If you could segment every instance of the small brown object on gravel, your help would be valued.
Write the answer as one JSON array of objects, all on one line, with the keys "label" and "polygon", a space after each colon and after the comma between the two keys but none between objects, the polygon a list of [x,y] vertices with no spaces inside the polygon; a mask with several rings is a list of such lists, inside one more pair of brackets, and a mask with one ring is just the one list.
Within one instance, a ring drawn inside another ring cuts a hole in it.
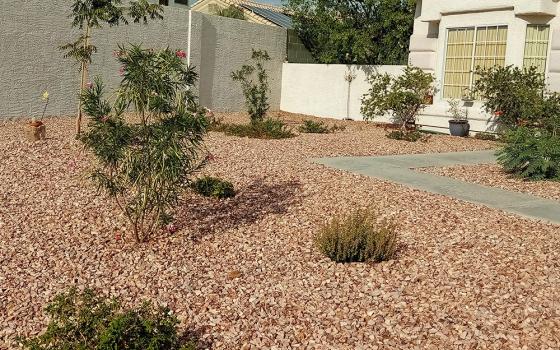
[{"label": "small brown object on gravel", "polygon": [[45,140],[46,136],[46,126],[41,122],[32,122],[25,125],[24,130],[25,135],[26,139],[30,141],[34,141]]}]

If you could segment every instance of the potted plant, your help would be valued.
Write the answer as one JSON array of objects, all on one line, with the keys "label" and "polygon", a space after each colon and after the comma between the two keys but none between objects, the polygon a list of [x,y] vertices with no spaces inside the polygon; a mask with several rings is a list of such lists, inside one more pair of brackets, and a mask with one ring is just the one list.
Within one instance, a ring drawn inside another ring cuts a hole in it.
[{"label": "potted plant", "polygon": [[460,101],[455,99],[449,101],[449,108],[448,112],[451,114],[452,118],[449,122],[449,131],[452,136],[456,136],[465,137],[469,135],[470,127],[468,120],[468,108],[460,108]]},{"label": "potted plant", "polygon": [[25,129],[25,133],[28,140],[33,141],[44,140],[46,137],[46,127],[43,121],[45,114],[49,101],[49,95],[48,91],[45,91],[40,99],[45,103],[41,117],[38,121],[34,116],[31,121],[27,125]]}]

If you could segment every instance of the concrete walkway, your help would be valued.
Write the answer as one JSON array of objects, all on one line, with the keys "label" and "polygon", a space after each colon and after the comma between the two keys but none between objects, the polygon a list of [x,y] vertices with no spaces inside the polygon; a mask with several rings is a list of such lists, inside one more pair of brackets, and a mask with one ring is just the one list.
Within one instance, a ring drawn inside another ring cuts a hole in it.
[{"label": "concrete walkway", "polygon": [[366,157],[341,157],[316,159],[315,162],[331,167],[394,182],[425,191],[436,193],[506,211],[530,218],[560,224],[560,202],[517,192],[465,182],[460,180],[415,171],[414,168],[431,167],[442,167],[456,165],[481,164],[495,163],[494,151],[478,151],[474,152],[460,152],[437,154],[402,155],[390,156]]}]

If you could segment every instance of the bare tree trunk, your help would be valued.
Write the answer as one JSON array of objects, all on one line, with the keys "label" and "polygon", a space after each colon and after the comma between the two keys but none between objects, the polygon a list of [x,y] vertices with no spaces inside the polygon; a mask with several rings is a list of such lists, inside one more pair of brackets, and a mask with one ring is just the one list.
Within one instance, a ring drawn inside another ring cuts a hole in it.
[{"label": "bare tree trunk", "polygon": [[[89,69],[87,61],[82,61],[81,66],[80,92],[79,98],[78,109],[78,114],[76,122],[76,133],[78,136],[81,132],[81,123],[83,115],[81,96],[82,91],[86,88],[88,76],[89,76]],[[89,40],[90,30],[89,23],[86,27],[85,34],[84,45],[84,49],[87,49],[89,45]]]}]

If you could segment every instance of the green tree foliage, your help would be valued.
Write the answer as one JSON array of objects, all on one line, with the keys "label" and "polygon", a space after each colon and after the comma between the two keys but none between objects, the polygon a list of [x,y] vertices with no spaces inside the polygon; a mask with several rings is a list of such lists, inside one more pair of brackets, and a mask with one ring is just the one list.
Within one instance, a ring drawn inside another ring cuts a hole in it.
[{"label": "green tree foliage", "polygon": [[228,7],[218,9],[214,14],[219,16],[231,18],[235,19],[246,20],[245,15],[242,10],[240,10],[237,6],[233,5],[229,5]]},{"label": "green tree foliage", "polygon": [[271,60],[267,51],[257,50],[252,49],[252,54],[251,56],[252,64],[245,64],[238,70],[231,73],[231,76],[234,81],[239,81],[241,85],[243,94],[245,97],[249,115],[252,123],[262,122],[269,108],[268,97],[269,88],[268,81],[268,75],[264,67],[265,62]]},{"label": "green tree foliage", "polygon": [[177,332],[178,320],[168,308],[155,306],[147,302],[134,309],[123,309],[117,300],[109,300],[89,289],[79,292],[74,288],[65,293],[59,294],[54,299],[45,309],[50,321],[45,332],[37,337],[23,340],[22,344],[25,349],[34,350],[94,350],[110,350],[119,349],[142,350],[195,350],[196,343],[194,339],[181,339]]},{"label": "green tree foliage", "polygon": [[294,28],[307,48],[318,62],[323,63],[348,64],[385,64],[390,65],[407,64],[409,41],[412,33],[416,3],[416,0],[357,0],[349,1],[327,0],[287,0],[287,6],[293,17]]},{"label": "green tree foliage", "polygon": [[418,113],[425,107],[426,96],[434,93],[434,75],[423,72],[420,68],[407,66],[401,75],[394,77],[386,73],[374,73],[368,78],[371,86],[367,94],[363,95],[361,111],[365,120],[371,120],[389,113],[392,115],[393,121],[401,126],[402,132],[406,132],[408,126],[415,125]]},{"label": "green tree foliage", "polygon": [[[59,49],[65,52],[64,57],[74,59],[80,66],[80,90],[85,89],[89,76],[89,66],[92,61],[92,57],[93,53],[97,52],[97,47],[91,43],[91,37],[93,29],[100,28],[105,24],[112,26],[117,26],[121,23],[128,24],[128,17],[135,23],[147,23],[149,19],[162,19],[163,7],[159,5],[150,3],[146,0],[142,0],[130,1],[128,7],[122,5],[122,0],[74,0],[71,9],[72,27],[79,28],[82,32],[74,42],[68,43],[60,46]],[[82,105],[80,100],[78,108],[78,117],[76,123],[76,133],[81,133]]]},{"label": "green tree foliage", "polygon": [[[205,163],[198,158],[207,125],[207,121],[202,110],[197,105],[191,90],[197,76],[193,69],[184,65],[184,52],[167,49],[159,51],[147,50],[133,45],[130,49],[120,48],[117,59],[122,65],[123,78],[113,103],[103,98],[104,88],[99,78],[90,89],[83,90],[82,97],[85,112],[91,117],[88,129],[81,138],[85,145],[96,157],[98,165],[91,176],[99,188],[114,199],[129,221],[136,241],[145,241],[156,228],[170,221],[169,212],[176,203],[181,190],[188,184],[189,176]],[[127,121],[124,116],[125,111],[134,113],[138,120]]]}]

